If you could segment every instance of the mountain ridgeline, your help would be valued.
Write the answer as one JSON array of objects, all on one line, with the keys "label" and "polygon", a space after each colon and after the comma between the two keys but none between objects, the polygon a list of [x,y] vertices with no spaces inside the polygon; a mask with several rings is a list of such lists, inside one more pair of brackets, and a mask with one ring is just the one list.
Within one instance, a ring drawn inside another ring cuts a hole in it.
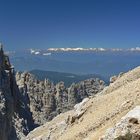
[{"label": "mountain ridgeline", "polygon": [[75,104],[81,102],[84,98],[95,95],[99,92],[105,87],[105,83],[97,78],[93,79],[89,79],[84,81],[82,81],[76,84],[74,83],[68,88],[65,87],[64,82],[60,82],[55,85],[47,79],[43,81],[36,79],[34,75],[24,72],[26,73],[17,73],[16,75],[16,79],[18,87],[19,87],[20,93],[26,96],[25,100],[27,103],[25,104],[31,103],[29,104],[32,114],[33,118],[36,124],[41,125],[39,124],[43,124],[47,121],[50,120],[55,116],[59,114],[67,111],[73,108]]},{"label": "mountain ridgeline", "polygon": [[60,82],[56,84],[47,79],[43,80],[38,80],[35,76],[28,72],[21,73],[19,72],[15,73],[13,66],[11,66],[8,56],[4,54],[3,50],[3,46],[1,44],[0,49],[0,127],[1,125],[0,134],[0,140],[17,140],[26,139],[25,137],[30,131],[46,122],[52,120],[56,116],[61,113],[65,112],[72,109],[77,103],[81,102],[84,98],[93,96],[104,89],[105,85],[104,81],[103,81],[98,78],[93,78],[76,83],[71,84],[69,87],[65,87],[64,82]]},{"label": "mountain ridgeline", "polygon": [[94,78],[92,79],[97,78],[99,78],[103,80],[107,83],[108,83],[108,80],[101,76],[96,74],[76,74],[70,73],[58,72],[52,71],[36,70],[35,70],[28,71],[32,74],[35,75],[37,79],[41,80],[45,80],[43,79],[48,78],[51,82],[52,80],[54,84],[56,84],[61,81],[63,81],[64,82],[66,87],[68,87],[73,83],[77,83],[84,80]]}]

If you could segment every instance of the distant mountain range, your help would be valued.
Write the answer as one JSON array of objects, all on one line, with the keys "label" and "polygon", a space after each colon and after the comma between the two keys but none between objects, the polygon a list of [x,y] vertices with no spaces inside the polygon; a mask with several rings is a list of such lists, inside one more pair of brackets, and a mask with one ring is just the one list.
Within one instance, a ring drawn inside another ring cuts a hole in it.
[{"label": "distant mountain range", "polygon": [[140,47],[126,49],[116,48],[83,48],[79,47],[77,48],[49,48],[45,50],[37,49],[30,49],[30,53],[36,55],[51,55],[51,52],[72,52],[70,51],[74,52],[81,51],[85,52],[84,51],[99,52],[109,51],[114,52],[123,51],[134,52],[138,52],[136,51],[140,52]]},{"label": "distant mountain range", "polygon": [[93,74],[89,74],[81,75],[69,73],[58,72],[50,71],[37,70],[33,70],[29,72],[36,76],[36,78],[40,80],[44,80],[46,78],[50,80],[55,84],[61,81],[63,81],[64,82],[66,87],[70,86],[72,83],[77,83],[84,80],[92,78],[97,78],[105,80],[104,78],[99,75]]},{"label": "distant mountain range", "polygon": [[21,71],[41,70],[46,71],[52,71],[66,73],[72,73],[78,75],[87,75],[89,74],[98,75],[105,78],[100,78],[102,79],[109,80],[110,76],[117,75],[121,72],[125,72],[136,67],[140,65],[140,49],[138,46],[137,48],[125,49],[107,49],[103,51],[103,48],[99,51],[85,51],[81,49],[81,51],[58,51],[60,50],[54,51],[40,50],[35,49],[15,52],[7,52],[7,53],[10,57],[10,59],[16,70]]},{"label": "distant mountain range", "polygon": [[[114,52],[140,52],[140,47],[130,48],[124,49],[126,48],[121,49],[123,48],[80,48],[82,47],[73,48],[67,47],[69,48],[56,48],[40,49],[35,49],[33,48],[26,50],[26,53],[29,53],[33,55],[42,55],[47,56],[51,55],[52,52],[88,52],[86,51],[95,52],[111,52],[109,51]],[[16,54],[16,51],[9,51],[5,52],[5,53],[9,55]]]}]

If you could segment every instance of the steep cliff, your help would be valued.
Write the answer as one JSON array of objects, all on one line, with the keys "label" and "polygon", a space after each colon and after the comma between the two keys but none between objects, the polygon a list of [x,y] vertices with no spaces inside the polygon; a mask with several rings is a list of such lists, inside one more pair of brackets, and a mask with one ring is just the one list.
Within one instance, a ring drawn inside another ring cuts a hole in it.
[{"label": "steep cliff", "polygon": [[32,119],[31,114],[27,105],[23,102],[22,97],[22,96],[19,92],[18,86],[17,86],[15,78],[14,68],[11,65],[8,56],[5,55],[3,51],[3,47],[4,46],[0,45],[0,128],[1,126],[0,133],[0,139],[3,140],[15,140],[19,138],[20,139],[26,135],[34,128]]}]

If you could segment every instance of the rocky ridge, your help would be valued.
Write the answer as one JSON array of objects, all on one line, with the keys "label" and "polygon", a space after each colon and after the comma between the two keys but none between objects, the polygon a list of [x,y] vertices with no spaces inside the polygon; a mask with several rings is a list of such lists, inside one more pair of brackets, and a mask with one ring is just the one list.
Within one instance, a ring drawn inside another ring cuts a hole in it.
[{"label": "rocky ridge", "polygon": [[47,79],[43,81],[37,80],[34,75],[31,74],[27,72],[23,73],[17,72],[16,77],[17,84],[19,88],[21,94],[24,95],[26,104],[28,105],[32,113],[33,118],[35,123],[39,125],[41,125],[50,120],[56,116],[61,113],[63,113],[71,109],[73,109],[74,105],[80,102],[85,98],[91,96],[93,96],[99,92],[105,87],[105,83],[101,80],[97,78],[95,79],[89,79],[76,84],[74,83],[68,88],[65,87],[64,82],[59,82],[59,83],[55,85]]}]

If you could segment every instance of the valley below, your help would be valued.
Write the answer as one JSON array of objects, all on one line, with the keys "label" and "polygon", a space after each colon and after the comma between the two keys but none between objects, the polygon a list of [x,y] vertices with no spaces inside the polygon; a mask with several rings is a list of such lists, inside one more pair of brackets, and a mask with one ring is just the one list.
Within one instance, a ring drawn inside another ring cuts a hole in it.
[{"label": "valley below", "polygon": [[[109,83],[109,78],[114,75],[118,75],[121,72],[126,72],[140,65],[140,53],[139,48],[131,48],[127,50],[119,49],[115,49],[109,50],[107,49],[103,51],[83,51],[85,50],[77,51],[59,51],[39,50],[34,50],[34,53],[32,53],[33,49],[32,51],[28,50],[22,51],[9,52],[9,55],[11,62],[14,66],[17,72],[18,71],[32,71],[37,70],[54,72],[58,72],[62,73],[63,77],[66,73],[70,74],[68,73],[79,75],[96,75],[100,78]],[[49,55],[42,55],[46,53],[52,53]]]}]

